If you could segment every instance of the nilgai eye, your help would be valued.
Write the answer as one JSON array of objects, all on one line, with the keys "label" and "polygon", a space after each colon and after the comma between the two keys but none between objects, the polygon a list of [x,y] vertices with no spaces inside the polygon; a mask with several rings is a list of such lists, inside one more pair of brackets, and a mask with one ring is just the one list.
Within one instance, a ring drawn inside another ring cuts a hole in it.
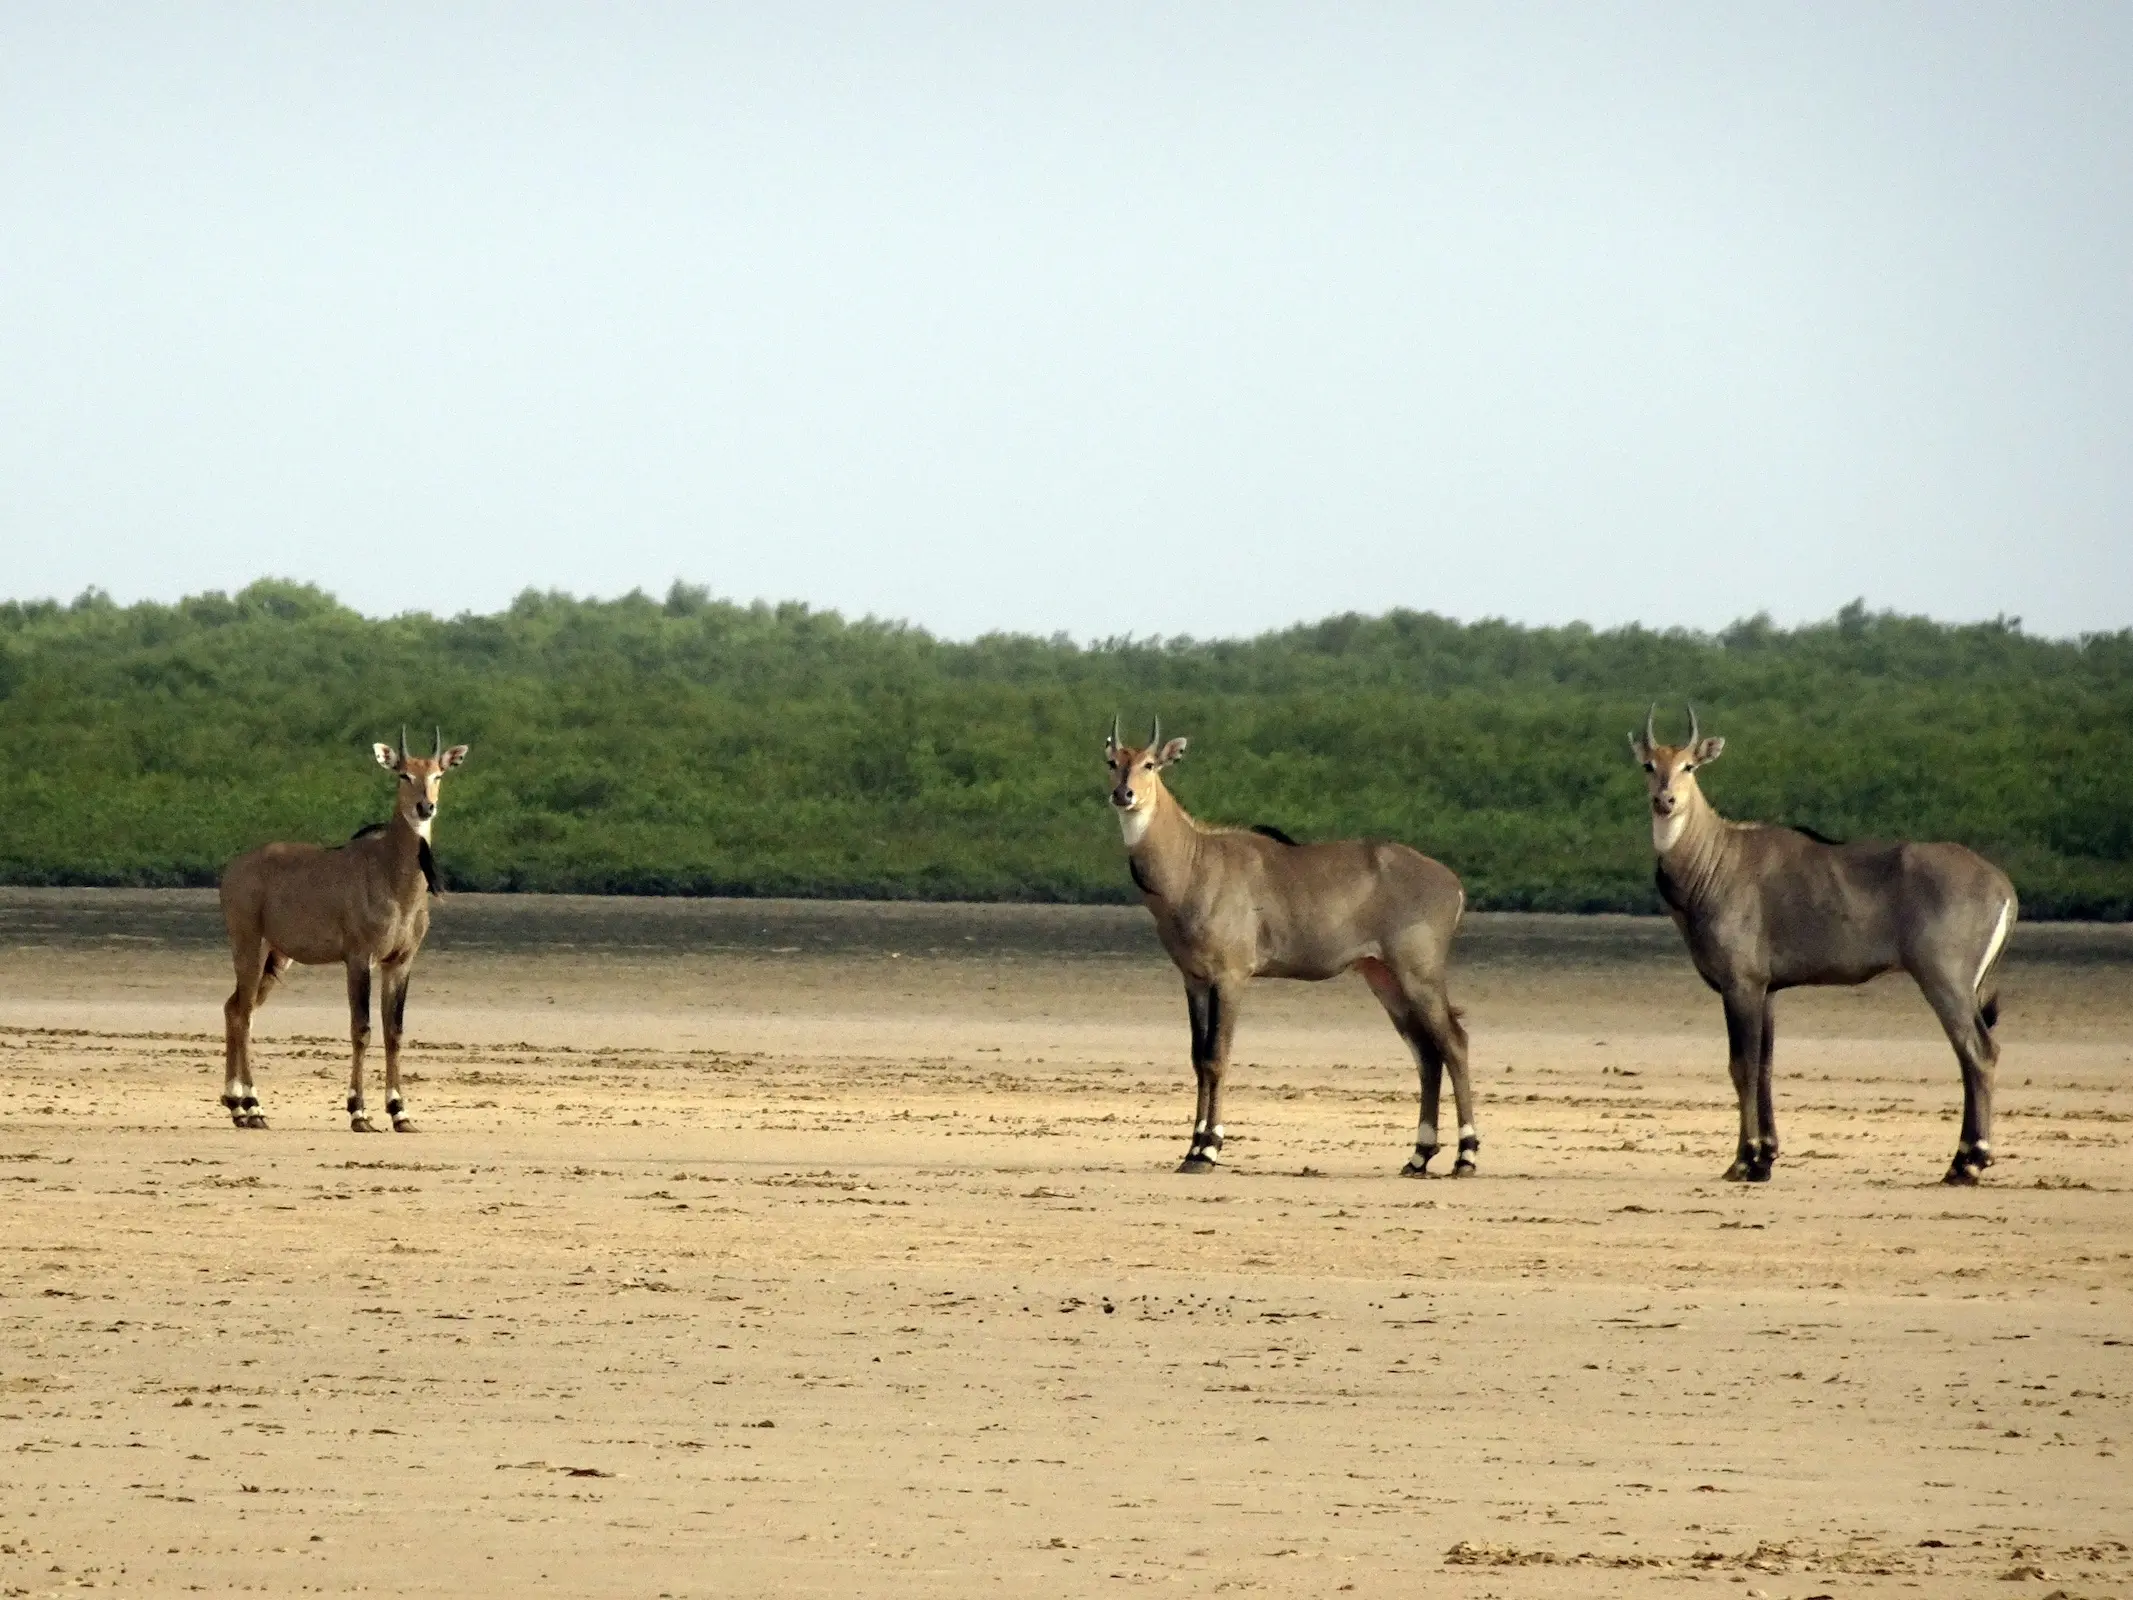
[{"label": "nilgai eye", "polygon": [[1648,761],[1643,764],[1644,770],[1648,773],[1655,772],[1656,768],[1653,762]]}]

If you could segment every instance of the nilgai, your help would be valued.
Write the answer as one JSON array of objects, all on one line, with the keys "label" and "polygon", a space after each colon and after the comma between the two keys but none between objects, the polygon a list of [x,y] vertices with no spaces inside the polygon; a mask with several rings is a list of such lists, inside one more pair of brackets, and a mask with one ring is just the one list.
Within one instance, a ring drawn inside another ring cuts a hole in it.
[{"label": "nilgai", "polygon": [[1651,716],[1629,743],[1647,778],[1658,890],[1683,935],[1700,976],[1722,997],[1729,1041],[1729,1065],[1739,1104],[1739,1144],[1727,1180],[1768,1182],[1779,1149],[1772,1094],[1773,994],[1804,985],[1854,985],[1899,967],[1914,977],[1953,1045],[1964,1083],[1964,1109],[1958,1146],[1944,1182],[1973,1185],[1990,1161],[1997,1010],[1996,967],[2019,911],[2015,889],[2002,870],[1960,844],[1863,841],[1842,844],[1796,828],[1726,821],[1701,794],[1694,773],[1720,756],[1724,739],[1702,736],[1692,707],[1689,744],[1677,748],[1657,743]]},{"label": "nilgai", "polygon": [[226,1076],[222,1102],[239,1128],[266,1127],[253,1081],[249,1041],[251,1017],[290,965],[341,962],[346,969],[354,1054],[347,1108],[353,1132],[377,1132],[364,1109],[364,1061],[370,1033],[371,968],[382,978],[380,1009],[385,1036],[387,1113],[396,1132],[413,1132],[400,1088],[399,1062],[409,970],[429,928],[429,896],[440,889],[429,841],[443,774],[466,760],[468,746],[443,747],[439,729],[432,758],[409,756],[403,727],[399,750],[381,742],[373,746],[376,761],[399,779],[392,822],[367,826],[337,849],[302,843],[272,843],[233,859],[221,877],[220,898],[235,967],[236,988],[225,1004]]},{"label": "nilgai", "polygon": [[1446,961],[1465,906],[1460,881],[1449,869],[1402,843],[1366,840],[1297,844],[1273,829],[1243,830],[1202,825],[1170,794],[1160,774],[1185,754],[1187,739],[1162,740],[1159,719],[1145,748],[1123,746],[1115,722],[1106,747],[1112,805],[1127,848],[1131,875],[1185,984],[1197,1097],[1191,1144],[1179,1171],[1202,1172],[1215,1166],[1224,1143],[1221,1096],[1246,983],[1257,975],[1321,981],[1352,970],[1363,976],[1416,1057],[1420,1082],[1420,1120],[1407,1175],[1422,1176],[1439,1148],[1437,1129],[1441,1076],[1450,1069],[1460,1125],[1455,1177],[1473,1173],[1479,1148],[1468,1075],[1466,1034],[1446,990]]}]

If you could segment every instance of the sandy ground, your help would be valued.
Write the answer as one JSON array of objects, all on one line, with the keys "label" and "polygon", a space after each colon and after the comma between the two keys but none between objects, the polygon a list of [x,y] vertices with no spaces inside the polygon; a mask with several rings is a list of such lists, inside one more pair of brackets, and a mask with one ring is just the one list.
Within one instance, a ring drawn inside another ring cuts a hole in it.
[{"label": "sandy ground", "polygon": [[1474,1038],[1484,1169],[1472,1182],[1399,1180],[1414,1123],[1413,1071],[1361,983],[1260,985],[1242,1024],[1226,1173],[1177,1176],[1192,1106],[1180,993],[1137,911],[447,900],[418,969],[410,1012],[414,1137],[344,1131],[345,1011],[338,971],[301,972],[259,1019],[268,1132],[234,1132],[217,1106],[225,965],[205,896],[0,892],[0,1588],[6,1591],[668,1595],[1216,1593],[1502,1596],[2133,1595],[2133,930],[2023,928],[2009,961],[1997,1165],[1978,1191],[1941,1188],[1960,1098],[1952,1057],[1905,980],[1780,1002],[1783,1161],[1767,1188],[1718,1183],[1734,1130],[1719,1016],[1662,922],[1474,918],[1454,978]]}]

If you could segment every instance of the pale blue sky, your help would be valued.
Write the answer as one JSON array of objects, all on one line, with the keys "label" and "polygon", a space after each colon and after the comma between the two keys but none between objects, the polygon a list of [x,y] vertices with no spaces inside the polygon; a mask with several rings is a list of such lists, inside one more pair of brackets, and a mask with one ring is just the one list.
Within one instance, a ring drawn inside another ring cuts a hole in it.
[{"label": "pale blue sky", "polygon": [[1712,626],[1764,608],[1786,622],[1825,616],[1850,599],[1958,620],[2009,612],[2052,634],[2133,626],[2133,5],[1913,5],[94,5],[0,4],[0,596],[169,597],[273,574],[315,581],[366,612],[495,610],[528,585],[607,595],[684,578],[718,592],[912,619],[942,632],[1242,633],[1347,609]]}]

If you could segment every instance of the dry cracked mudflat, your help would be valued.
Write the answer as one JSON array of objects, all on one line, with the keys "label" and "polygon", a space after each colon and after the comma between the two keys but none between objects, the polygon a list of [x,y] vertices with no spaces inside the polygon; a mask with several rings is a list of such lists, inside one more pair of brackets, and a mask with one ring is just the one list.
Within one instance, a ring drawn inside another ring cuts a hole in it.
[{"label": "dry cracked mudflat", "polygon": [[1770,1186],[1722,1184],[1733,1120],[1719,1015],[1661,922],[1473,918],[1453,980],[1471,1030],[1484,1152],[1471,1182],[1395,1177],[1414,1135],[1414,1073],[1361,983],[1259,985],[1240,1031],[1225,1172],[1176,1175],[1192,1104],[1181,999],[1137,911],[448,899],[417,970],[408,1021],[414,1136],[348,1134],[342,976],[300,971],[258,1021],[267,1132],[236,1132],[218,1108],[225,964],[208,895],[15,891],[0,891],[0,1580],[4,1594],[877,1595],[1212,1593],[1502,1596],[2133,1595],[2133,929],[2021,929],[2006,972],[1997,1164],[1977,1190],[1942,1188],[1960,1097],[1952,1057],[1906,979],[1780,1000],[1779,1103],[1786,1153]]}]

